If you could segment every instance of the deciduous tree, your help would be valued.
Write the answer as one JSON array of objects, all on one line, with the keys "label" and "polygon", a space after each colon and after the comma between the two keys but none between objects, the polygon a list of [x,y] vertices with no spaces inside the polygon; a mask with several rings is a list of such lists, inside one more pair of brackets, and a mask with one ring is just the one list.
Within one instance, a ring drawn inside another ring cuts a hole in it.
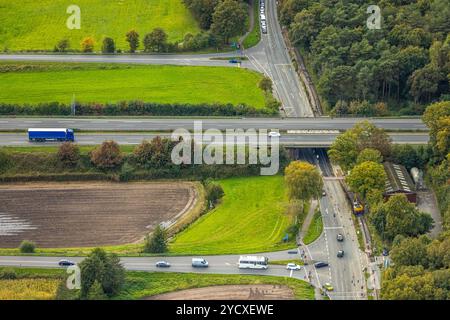
[{"label": "deciduous tree", "polygon": [[295,200],[308,201],[314,198],[318,198],[322,195],[323,183],[322,178],[320,173],[316,167],[306,162],[294,161],[287,166],[285,170],[285,179],[288,189],[288,195],[291,200]]}]

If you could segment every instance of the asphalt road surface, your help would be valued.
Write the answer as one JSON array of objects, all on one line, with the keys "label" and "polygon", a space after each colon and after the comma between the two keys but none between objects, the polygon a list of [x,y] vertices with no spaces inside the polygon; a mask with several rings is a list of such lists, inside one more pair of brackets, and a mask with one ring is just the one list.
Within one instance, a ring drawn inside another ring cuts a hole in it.
[{"label": "asphalt road surface", "polygon": [[[62,62],[85,63],[108,63],[131,64],[158,65],[175,65],[190,66],[233,67],[238,67],[238,65],[229,63],[228,57],[233,57],[237,55],[233,52],[228,53],[207,54],[187,55],[173,55],[169,54],[163,55],[101,55],[61,54],[41,54],[37,55],[25,54],[0,54],[0,61],[41,62]],[[241,67],[257,70],[253,64],[244,60],[241,65]]]},{"label": "asphalt road surface", "polygon": [[[83,145],[97,145],[107,140],[113,140],[122,145],[134,145],[139,144],[144,140],[150,140],[157,136],[166,137],[170,137],[170,134],[130,133],[82,133],[76,135],[76,143]],[[282,135],[279,141],[281,145],[292,147],[329,147],[339,134],[306,134],[298,134]],[[0,133],[0,146],[40,146],[57,145],[60,143],[54,142],[44,142],[46,143],[29,142],[28,137],[26,133]],[[391,135],[394,143],[403,144],[428,144],[429,137],[427,133],[401,134],[395,133]]]},{"label": "asphalt road surface", "polygon": [[[263,275],[280,276],[293,277],[298,279],[305,280],[305,269],[291,272],[283,265],[270,265],[267,270],[259,270],[239,269],[238,266],[239,255],[224,255],[220,256],[195,256],[204,258],[209,262],[209,268],[193,268],[191,264],[191,260],[194,256],[173,257],[125,257],[121,258],[121,262],[127,270],[140,271],[153,271],[166,272],[226,274]],[[0,258],[0,266],[17,267],[54,268],[59,268],[58,263],[61,259],[68,259],[77,263],[81,262],[85,258],[79,257],[68,258],[58,257],[45,257],[23,256],[13,257],[5,256]],[[299,259],[299,254],[287,254],[288,250],[280,252],[266,253],[257,254],[268,257],[271,260],[280,260]],[[155,263],[162,260],[172,263],[170,268],[156,268]]]},{"label": "asphalt road surface", "polygon": [[258,45],[246,51],[247,56],[256,69],[265,74],[272,79],[277,97],[282,103],[284,109],[287,117],[315,117],[305,91],[294,68],[285,43],[278,20],[276,0],[266,1],[266,15],[268,32],[266,35],[262,34],[261,41]]},{"label": "asphalt road surface", "polygon": [[[364,254],[359,248],[356,232],[354,227],[350,209],[348,205],[343,191],[338,180],[335,179],[333,171],[328,158],[324,149],[303,149],[298,153],[297,158],[307,161],[317,166],[321,171],[324,178],[324,188],[326,195],[320,199],[320,208],[322,216],[324,231],[320,237],[314,242],[308,245],[305,250],[310,259],[314,261],[323,261],[329,263],[328,267],[314,269],[315,277],[314,283],[317,287],[321,287],[325,283],[329,283],[334,287],[334,291],[328,294],[333,300],[366,299],[365,286],[365,279],[362,271],[364,263]],[[345,238],[343,242],[338,242],[337,239],[338,234],[342,234]],[[338,258],[337,254],[339,250],[344,250],[344,258]]]},{"label": "asphalt road surface", "polygon": [[282,131],[291,130],[346,130],[352,128],[355,124],[364,120],[368,120],[375,125],[386,130],[397,131],[427,131],[428,129],[421,119],[417,118],[399,118],[395,119],[391,118],[366,119],[356,118],[330,118],[326,117],[314,118],[279,119],[275,118],[253,118],[231,119],[173,119],[141,118],[79,118],[75,117],[59,118],[22,118],[0,117],[0,130],[25,130],[29,128],[71,128],[86,131],[172,131],[181,128],[193,130],[195,121],[200,121],[203,129],[217,129],[221,130],[232,129],[266,129],[270,130],[275,129]]}]

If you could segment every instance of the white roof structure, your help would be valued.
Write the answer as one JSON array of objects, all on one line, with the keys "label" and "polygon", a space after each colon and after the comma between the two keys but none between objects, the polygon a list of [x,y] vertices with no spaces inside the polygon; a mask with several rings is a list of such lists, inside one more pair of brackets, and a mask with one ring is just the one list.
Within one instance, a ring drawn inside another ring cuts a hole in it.
[{"label": "white roof structure", "polygon": [[31,128],[27,130],[29,131],[27,132],[67,132],[67,128]]}]

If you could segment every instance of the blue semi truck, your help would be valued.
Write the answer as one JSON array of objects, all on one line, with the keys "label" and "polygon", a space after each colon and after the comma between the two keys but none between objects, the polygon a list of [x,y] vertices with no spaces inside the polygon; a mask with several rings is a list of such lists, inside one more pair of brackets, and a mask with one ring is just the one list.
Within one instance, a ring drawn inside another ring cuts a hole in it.
[{"label": "blue semi truck", "polygon": [[30,142],[35,142],[56,141],[63,142],[67,141],[74,142],[75,138],[73,129],[36,129],[32,128],[28,130],[28,136]]}]

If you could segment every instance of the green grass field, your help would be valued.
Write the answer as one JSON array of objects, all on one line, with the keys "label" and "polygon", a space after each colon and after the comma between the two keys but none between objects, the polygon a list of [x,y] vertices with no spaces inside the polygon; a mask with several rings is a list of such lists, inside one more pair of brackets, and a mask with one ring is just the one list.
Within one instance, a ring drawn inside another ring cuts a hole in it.
[{"label": "green grass field", "polygon": [[285,214],[287,201],[283,177],[279,176],[266,177],[234,178],[220,181],[225,193],[222,203],[215,209],[198,220],[175,238],[170,247],[170,252],[188,254],[230,254],[263,252],[281,250],[294,246],[293,242],[283,243],[282,239],[293,219]]},{"label": "green grass field", "polygon": [[36,104],[43,102],[60,102],[68,104],[72,101],[74,93],[77,102],[94,102],[103,103],[136,100],[161,103],[189,103],[193,104],[210,103],[230,103],[235,105],[242,103],[258,108],[264,107],[265,103],[264,92],[257,87],[262,76],[254,72],[238,68],[216,67],[119,65],[95,64],[61,64],[39,63],[16,64],[0,63],[0,69],[7,72],[0,72],[0,103]]},{"label": "green grass field", "polygon": [[304,244],[308,245],[312,243],[319,238],[323,231],[323,222],[321,214],[319,210],[317,210],[314,215],[313,219],[303,240]]},{"label": "green grass field", "polygon": [[[0,50],[8,49],[12,51],[31,50],[52,50],[58,41],[62,39],[70,39],[71,49],[79,50],[82,39],[91,35],[96,41],[95,50],[100,50],[103,38],[107,36],[112,38],[116,41],[118,49],[128,50],[128,45],[125,39],[125,34],[131,29],[135,29],[140,33],[142,38],[156,27],[161,27],[168,33],[170,41],[180,40],[188,33],[196,34],[200,30],[197,23],[181,0],[136,0],[132,1],[118,0],[79,0],[75,1],[61,0],[24,0],[20,1],[0,0]],[[67,6],[77,4],[81,10],[81,30],[69,30],[65,24],[70,14],[66,14]]]}]

